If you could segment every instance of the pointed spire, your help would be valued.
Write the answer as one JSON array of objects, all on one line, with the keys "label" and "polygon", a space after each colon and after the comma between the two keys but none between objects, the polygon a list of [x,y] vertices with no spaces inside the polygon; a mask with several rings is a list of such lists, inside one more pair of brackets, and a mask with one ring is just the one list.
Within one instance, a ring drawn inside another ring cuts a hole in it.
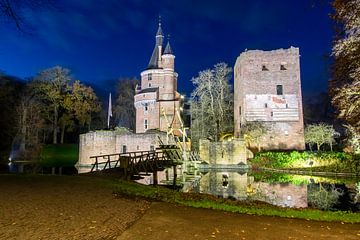
[{"label": "pointed spire", "polygon": [[154,49],[150,60],[148,65],[148,69],[155,69],[159,68],[159,61],[161,58],[161,53],[163,45],[163,37],[164,39],[163,32],[161,26],[161,16],[159,16],[158,31],[157,29],[156,37],[156,41]]},{"label": "pointed spire", "polygon": [[161,16],[159,15],[158,25],[158,29],[156,35],[156,37],[160,36],[163,37],[163,32],[161,26]]},{"label": "pointed spire", "polygon": [[168,35],[167,40],[168,40],[167,43],[166,48],[165,46],[164,54],[173,54],[172,51],[170,44],[170,35]]}]

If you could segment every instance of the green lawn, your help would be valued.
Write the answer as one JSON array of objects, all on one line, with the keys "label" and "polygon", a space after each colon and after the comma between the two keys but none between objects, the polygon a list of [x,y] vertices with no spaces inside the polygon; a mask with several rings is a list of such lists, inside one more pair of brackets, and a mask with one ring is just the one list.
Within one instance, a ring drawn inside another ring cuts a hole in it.
[{"label": "green lawn", "polygon": [[337,211],[325,211],[314,209],[299,209],[279,207],[260,202],[244,202],[218,198],[214,196],[201,194],[189,193],[183,193],[161,187],[146,186],[130,182],[122,181],[118,181],[114,186],[118,194],[133,197],[140,197],[154,200],[180,204],[182,205],[199,208],[206,208],[253,215],[274,216],[292,218],[297,218],[309,220],[326,221],[333,221],[353,223],[360,223],[360,213],[356,213]]},{"label": "green lawn", "polygon": [[75,165],[75,164],[78,160],[78,145],[76,144],[59,144],[55,145],[45,145],[41,153],[40,160],[41,165],[47,167],[70,167]]}]

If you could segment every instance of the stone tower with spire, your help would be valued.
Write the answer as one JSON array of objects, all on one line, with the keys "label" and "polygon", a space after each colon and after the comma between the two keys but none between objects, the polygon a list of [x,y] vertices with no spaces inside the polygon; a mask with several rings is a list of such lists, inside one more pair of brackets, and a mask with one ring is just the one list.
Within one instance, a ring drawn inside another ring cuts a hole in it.
[{"label": "stone tower with spire", "polygon": [[169,39],[168,40],[165,48],[163,48],[164,36],[161,26],[160,20],[158,28],[155,38],[155,46],[148,65],[146,69],[141,72],[141,84],[136,89],[136,94],[134,97],[134,103],[136,110],[136,133],[143,133],[151,129],[157,129],[161,131],[167,131],[171,127],[177,128],[179,126],[179,122],[177,116],[180,106],[180,95],[177,91],[177,81],[178,75],[174,69],[174,61],[175,57],[170,46]]}]

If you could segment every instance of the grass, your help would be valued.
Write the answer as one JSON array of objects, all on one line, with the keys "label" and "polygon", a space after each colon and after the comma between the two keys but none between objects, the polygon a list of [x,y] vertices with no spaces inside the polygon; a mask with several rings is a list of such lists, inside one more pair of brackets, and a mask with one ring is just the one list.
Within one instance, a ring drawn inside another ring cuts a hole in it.
[{"label": "grass", "polygon": [[295,218],[320,221],[334,221],[352,223],[360,223],[360,213],[355,213],[339,211],[323,211],[315,209],[296,209],[279,207],[260,202],[243,202],[219,198],[210,195],[189,193],[183,193],[161,187],[146,186],[124,181],[119,181],[114,186],[118,194],[133,197],[139,197],[147,199],[179,204],[191,207],[212,209],[253,215],[268,216],[273,216],[291,218]]},{"label": "grass", "polygon": [[40,164],[43,166],[48,167],[69,167],[74,166],[78,159],[78,145],[76,144],[59,144],[55,145],[45,145],[41,153],[40,159],[41,158]]}]

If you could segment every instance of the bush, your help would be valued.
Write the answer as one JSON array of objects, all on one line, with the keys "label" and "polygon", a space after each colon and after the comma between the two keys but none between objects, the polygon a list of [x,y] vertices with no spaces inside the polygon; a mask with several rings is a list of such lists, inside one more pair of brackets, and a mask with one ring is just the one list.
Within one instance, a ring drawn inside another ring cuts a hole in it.
[{"label": "bush", "polygon": [[303,152],[293,151],[291,152],[261,152],[256,154],[253,160],[250,161],[253,166],[258,167],[278,168],[285,169],[314,168],[312,169],[321,168],[326,171],[345,172],[356,172],[360,165],[360,161],[356,160],[351,154],[343,152],[309,152],[305,151]]}]

